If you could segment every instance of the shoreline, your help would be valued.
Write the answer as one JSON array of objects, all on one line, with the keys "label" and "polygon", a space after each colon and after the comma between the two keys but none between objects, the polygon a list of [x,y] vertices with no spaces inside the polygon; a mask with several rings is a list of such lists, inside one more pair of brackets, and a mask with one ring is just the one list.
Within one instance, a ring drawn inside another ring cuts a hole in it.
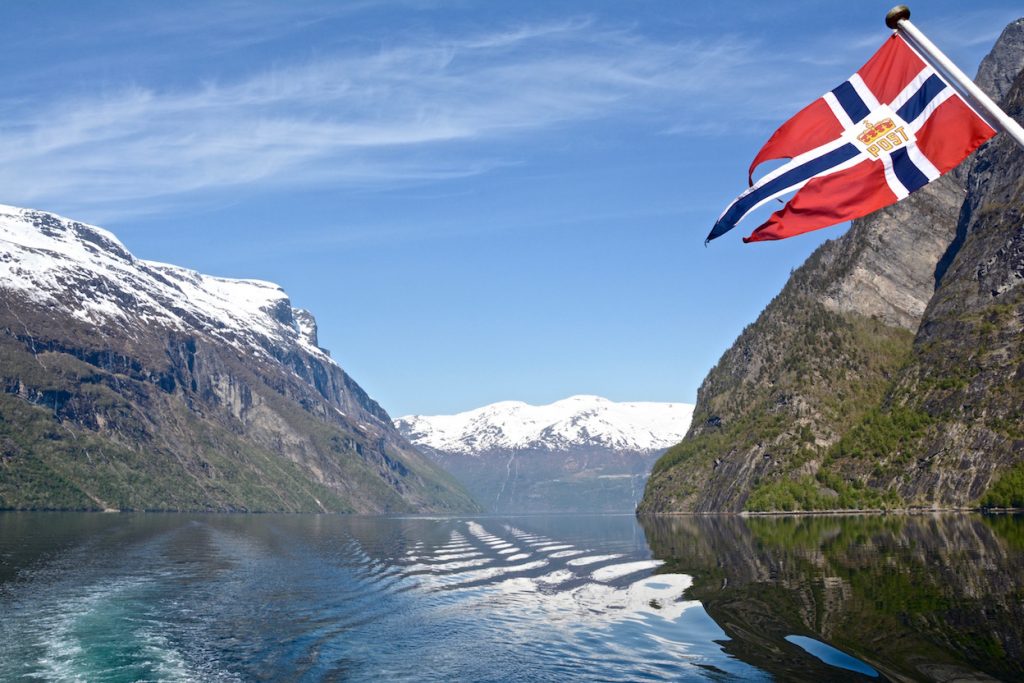
[{"label": "shoreline", "polygon": [[679,517],[712,516],[760,517],[803,516],[848,516],[867,515],[882,516],[946,514],[962,514],[969,513],[984,514],[1015,514],[1024,512],[1024,508],[941,507],[937,508],[909,507],[911,508],[872,509],[843,509],[776,511],[743,511],[735,512],[725,511],[709,512],[685,511],[637,513],[636,517]]},{"label": "shoreline", "polygon": [[252,510],[218,510],[204,509],[186,510],[139,509],[23,508],[0,508],[0,513],[75,513],[100,515],[135,514],[160,515],[276,515],[314,516],[321,515],[348,517],[472,517],[569,516],[632,516],[636,518],[675,517],[708,517],[721,516],[749,518],[758,517],[867,516],[917,516],[941,514],[974,514],[989,515],[1024,514],[1024,508],[945,507],[941,508],[912,507],[908,508],[874,509],[846,509],[779,511],[724,511],[708,512],[686,511],[660,512],[587,512],[534,512],[499,513],[426,511],[422,512],[392,512],[370,513],[321,511],[315,512]]}]

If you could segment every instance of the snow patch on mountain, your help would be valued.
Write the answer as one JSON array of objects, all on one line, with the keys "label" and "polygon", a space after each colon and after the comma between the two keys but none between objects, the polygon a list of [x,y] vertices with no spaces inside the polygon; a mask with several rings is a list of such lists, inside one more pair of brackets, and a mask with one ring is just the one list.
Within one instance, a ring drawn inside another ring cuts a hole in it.
[{"label": "snow patch on mountain", "polygon": [[273,356],[272,349],[297,345],[309,353],[329,362],[326,352],[316,346],[315,322],[307,312],[292,308],[286,292],[276,284],[257,280],[214,277],[181,267],[136,258],[109,231],[45,212],[0,205],[0,288],[19,291],[24,297],[44,305],[58,307],[86,323],[116,325],[127,328],[157,325],[189,331],[198,330],[264,356]]},{"label": "snow patch on mountain", "polygon": [[453,415],[424,416],[414,415],[395,419],[399,431],[416,445],[449,453],[476,455],[496,450],[534,449],[539,450],[564,450],[579,447],[599,447],[613,450],[646,452],[668,448],[682,440],[690,424],[694,406],[686,403],[614,402],[602,397],[579,395],[546,405],[536,406],[517,401],[504,401]]}]

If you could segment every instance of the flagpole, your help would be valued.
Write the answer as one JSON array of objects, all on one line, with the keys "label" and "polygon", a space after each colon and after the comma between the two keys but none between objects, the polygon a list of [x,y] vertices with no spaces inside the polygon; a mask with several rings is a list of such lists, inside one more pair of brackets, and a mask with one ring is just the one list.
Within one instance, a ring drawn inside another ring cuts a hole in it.
[{"label": "flagpole", "polygon": [[931,66],[939,71],[962,96],[978,109],[980,114],[993,129],[1004,132],[1016,142],[1020,147],[1024,149],[1024,128],[1008,115],[969,78],[915,26],[909,21],[910,11],[906,5],[898,5],[888,12],[885,20],[888,27],[902,33],[912,45]]}]

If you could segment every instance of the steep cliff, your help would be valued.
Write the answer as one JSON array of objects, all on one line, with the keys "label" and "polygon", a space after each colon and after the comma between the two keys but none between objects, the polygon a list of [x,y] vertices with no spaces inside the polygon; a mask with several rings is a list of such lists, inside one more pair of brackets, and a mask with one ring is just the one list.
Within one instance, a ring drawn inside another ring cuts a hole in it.
[{"label": "steep cliff", "polygon": [[[914,338],[940,278],[953,279],[951,264],[964,262],[970,210],[965,206],[979,201],[992,175],[985,176],[983,161],[972,175],[973,160],[900,203],[854,222],[845,235],[823,245],[796,271],[782,291],[724,355],[700,387],[692,427],[683,442],[669,450],[654,467],[639,512],[852,508],[899,506],[928,499],[892,482],[895,472],[868,457],[852,462],[852,434],[870,436],[864,426],[878,425],[886,437],[879,447],[898,452],[892,467],[901,467],[913,456],[904,442],[919,439],[931,418],[904,402],[880,419],[880,408],[915,351]],[[979,70],[979,83],[1000,100],[1008,86],[1002,69],[1024,67],[1024,19],[1009,25]],[[974,492],[991,477],[991,469],[974,484]]]},{"label": "steep cliff", "polygon": [[321,511],[362,512],[477,509],[467,493],[398,434],[386,413],[317,345],[315,320],[308,312],[292,308],[286,294],[273,283],[212,277],[173,266],[136,259],[110,232],[42,212],[0,206],[0,508]]},{"label": "steep cliff", "polygon": [[747,327],[701,384],[690,433],[655,464],[639,512],[742,510],[753,490],[818,471],[823,453],[882,398],[895,372],[905,362],[917,323],[934,289],[934,267],[954,237],[962,191],[952,179],[944,178],[896,205],[856,222],[844,236],[823,245],[795,272],[785,287],[753,324]]},{"label": "steep cliff", "polygon": [[[962,506],[979,504],[1024,506],[1024,151],[1003,135],[980,151],[968,176],[968,196],[959,218],[963,239],[923,317],[909,364],[899,375],[882,406],[866,422],[850,432],[836,448],[831,466],[849,479],[859,478],[871,487],[892,492],[894,498],[918,505]],[[1005,111],[1024,122],[1024,75],[1021,71],[1004,103]],[[890,424],[910,416],[916,427],[902,435],[902,442],[895,448],[883,437]]]},{"label": "steep cliff", "polygon": [[1010,91],[1016,76],[1024,66],[1024,17],[1010,23],[1002,32],[993,49],[981,62],[975,80],[976,84],[992,97],[999,101],[1006,97]]}]

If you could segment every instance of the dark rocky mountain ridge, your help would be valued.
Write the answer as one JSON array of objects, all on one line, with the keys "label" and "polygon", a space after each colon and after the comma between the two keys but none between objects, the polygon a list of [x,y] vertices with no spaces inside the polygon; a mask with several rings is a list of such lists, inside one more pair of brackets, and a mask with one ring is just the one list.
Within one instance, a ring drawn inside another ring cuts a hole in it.
[{"label": "dark rocky mountain ridge", "polygon": [[271,283],[210,277],[178,267],[136,259],[107,231],[43,212],[0,206],[0,509],[99,509],[325,511],[358,512],[476,510],[476,505],[461,487],[398,434],[385,411],[317,344],[315,319],[308,312],[293,308],[285,292]]},{"label": "dark rocky mountain ridge", "polygon": [[[819,247],[753,324],[747,327],[702,383],[690,432],[655,465],[639,510],[644,513],[955,506],[981,505],[996,482],[1024,458],[1021,388],[1024,372],[1019,372],[1021,312],[1016,261],[1021,232],[1021,150],[1000,135],[957,170],[893,206],[856,221],[846,234]],[[978,83],[1019,120],[1024,60],[1024,18],[1008,26],[979,70]]]}]

